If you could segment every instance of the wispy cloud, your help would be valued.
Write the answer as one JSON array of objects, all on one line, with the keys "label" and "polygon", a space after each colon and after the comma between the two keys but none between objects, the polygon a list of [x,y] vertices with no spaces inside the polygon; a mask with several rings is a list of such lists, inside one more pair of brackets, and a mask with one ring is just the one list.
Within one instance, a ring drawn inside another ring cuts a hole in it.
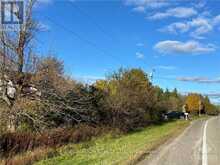
[{"label": "wispy cloud", "polygon": [[206,3],[204,0],[200,0],[200,1],[194,4],[195,7],[200,9],[204,7],[205,7]]},{"label": "wispy cloud", "polygon": [[136,52],[136,57],[139,59],[143,59],[144,58],[144,54],[140,52]]},{"label": "wispy cloud", "polygon": [[144,43],[137,43],[136,46],[141,47],[145,46],[144,45]]},{"label": "wispy cloud", "polygon": [[211,93],[207,93],[203,94],[206,95],[212,98],[219,98],[220,100],[220,93],[214,92],[209,92]]},{"label": "wispy cloud", "polygon": [[187,23],[180,22],[176,22],[174,23],[173,23],[163,28],[159,29],[159,31],[164,32],[172,33],[173,34],[184,33],[188,31],[190,27]]},{"label": "wispy cloud", "polygon": [[212,16],[211,12],[212,11],[207,9],[207,2],[206,0],[202,0],[198,2],[194,2],[188,3],[187,4],[183,1],[182,0],[178,1],[160,0],[124,0],[127,5],[133,6],[133,10],[144,13],[148,16],[145,17],[150,20],[158,20],[165,19],[170,17],[174,18],[178,18],[179,22],[174,22],[169,25],[165,27],[160,28],[159,31],[164,32],[168,32],[174,34],[178,34],[189,33],[186,35],[190,38],[199,39],[205,39],[206,37],[205,35],[214,30],[218,30],[220,23],[220,15],[214,16]]},{"label": "wispy cloud", "polygon": [[176,34],[190,32],[190,36],[195,38],[198,39],[204,39],[204,35],[214,30],[220,23],[220,15],[217,15],[217,16],[209,18],[205,17],[199,17],[195,18],[190,21],[180,22],[175,22],[163,28],[159,29],[159,31],[164,32],[173,33],[171,34]]},{"label": "wispy cloud", "polygon": [[158,65],[160,66],[153,67],[157,69],[168,70],[173,70],[178,69],[174,66],[162,65]]},{"label": "wispy cloud", "polygon": [[204,45],[196,41],[191,41],[183,42],[179,41],[165,40],[166,41],[161,41],[157,43],[154,47],[154,49],[161,53],[166,54],[199,54],[208,53],[212,52],[216,50],[215,46],[210,44],[206,45]]},{"label": "wispy cloud", "polygon": [[191,37],[192,36],[199,39],[201,38],[201,39],[204,37],[201,37],[202,35],[207,33],[213,30],[213,26],[209,19],[203,18],[197,18],[195,19],[190,22],[188,22],[188,25],[193,28],[195,28],[195,30],[191,33]]},{"label": "wispy cloud", "polygon": [[141,12],[145,12],[146,8],[143,6],[138,6],[134,8],[133,7],[133,11],[139,12],[143,13]]},{"label": "wispy cloud", "polygon": [[125,0],[125,4],[128,5],[133,6],[133,10],[139,12],[144,12],[148,9],[158,9],[163,7],[168,6],[171,4],[167,2],[169,1],[167,0]]},{"label": "wispy cloud", "polygon": [[219,25],[220,23],[220,15],[215,16],[212,20],[212,24],[215,25]]},{"label": "wispy cloud", "polygon": [[220,83],[220,78],[212,79],[211,79],[204,77],[178,77],[177,80],[179,81],[188,82],[203,83],[207,84]]},{"label": "wispy cloud", "polygon": [[168,9],[164,12],[158,12],[146,18],[148,18],[154,20],[163,19],[169,17],[183,18],[187,18],[191,17],[195,15],[197,15],[197,11],[193,8],[181,7],[177,7],[175,8]]}]

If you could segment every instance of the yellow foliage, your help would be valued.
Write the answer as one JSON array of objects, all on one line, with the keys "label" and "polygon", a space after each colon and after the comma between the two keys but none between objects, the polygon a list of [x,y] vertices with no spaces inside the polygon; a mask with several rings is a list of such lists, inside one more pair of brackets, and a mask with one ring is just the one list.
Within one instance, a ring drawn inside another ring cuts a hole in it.
[{"label": "yellow foliage", "polygon": [[188,107],[188,111],[190,112],[194,112],[194,113],[199,111],[200,107],[201,100],[201,96],[198,94],[189,94],[186,99],[186,103]]}]

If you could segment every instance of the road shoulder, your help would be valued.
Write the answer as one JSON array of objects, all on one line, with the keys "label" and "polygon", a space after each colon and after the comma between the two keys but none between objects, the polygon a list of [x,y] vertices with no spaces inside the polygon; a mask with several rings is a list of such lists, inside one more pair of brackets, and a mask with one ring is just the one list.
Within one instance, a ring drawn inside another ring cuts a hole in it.
[{"label": "road shoulder", "polygon": [[186,134],[191,131],[192,127],[195,125],[202,124],[205,120],[206,122],[207,118],[200,118],[202,119],[197,119],[190,122],[189,126],[183,129],[178,131],[179,132],[174,135],[176,136],[173,136],[165,141],[162,145],[158,146],[156,149],[151,151],[148,155],[145,155],[144,161],[143,159],[138,163],[136,164],[140,165],[155,164],[157,164],[154,162],[159,162],[160,159],[167,153],[168,153],[170,148],[171,148],[181,141]]}]

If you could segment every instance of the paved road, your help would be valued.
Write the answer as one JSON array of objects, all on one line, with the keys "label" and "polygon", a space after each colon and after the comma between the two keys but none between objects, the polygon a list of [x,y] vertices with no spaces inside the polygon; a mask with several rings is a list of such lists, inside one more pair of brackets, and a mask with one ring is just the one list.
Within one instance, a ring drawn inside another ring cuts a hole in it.
[{"label": "paved road", "polygon": [[205,119],[196,121],[192,123],[190,127],[185,130],[184,133],[174,140],[162,146],[156,151],[152,152],[147,160],[142,161],[139,165],[220,165],[220,117],[214,117],[206,121]]}]

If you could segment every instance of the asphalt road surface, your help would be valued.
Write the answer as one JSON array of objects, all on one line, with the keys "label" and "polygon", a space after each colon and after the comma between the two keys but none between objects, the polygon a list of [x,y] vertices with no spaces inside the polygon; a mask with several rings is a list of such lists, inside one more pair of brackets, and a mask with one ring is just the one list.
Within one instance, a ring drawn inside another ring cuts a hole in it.
[{"label": "asphalt road surface", "polygon": [[208,120],[202,119],[204,120],[198,120],[192,123],[190,127],[189,127],[176,139],[166,143],[157,150],[152,152],[148,158],[148,159],[142,161],[139,165],[220,165],[220,117],[214,117]]}]

